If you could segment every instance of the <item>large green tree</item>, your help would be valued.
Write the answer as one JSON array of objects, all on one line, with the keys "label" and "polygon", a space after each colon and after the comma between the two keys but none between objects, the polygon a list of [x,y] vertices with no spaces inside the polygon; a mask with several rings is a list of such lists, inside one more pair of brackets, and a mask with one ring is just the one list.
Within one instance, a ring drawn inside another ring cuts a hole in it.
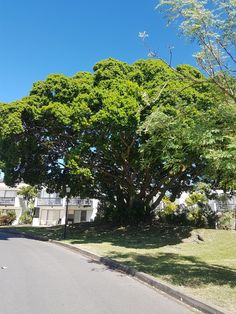
[{"label": "large green tree", "polygon": [[[219,182],[223,180],[223,160],[227,165],[225,152],[233,149],[233,143],[235,127],[235,111],[230,107],[221,107],[222,96],[207,83],[199,71],[188,65],[177,66],[175,73],[164,62],[156,60],[140,60],[131,65],[110,58],[94,65],[94,74],[81,72],[70,78],[60,75],[51,75],[44,81],[36,82],[28,96],[17,102],[0,105],[0,157],[7,184],[13,184],[21,180],[33,185],[46,185],[50,189],[63,193],[66,183],[71,186],[73,195],[82,194],[99,198],[109,217],[124,222],[137,221],[149,216],[155,206],[159,203],[167,191],[173,199],[185,190],[189,190],[193,184],[204,179]],[[200,83],[193,85],[186,80],[179,80],[181,72],[192,78]],[[218,168],[214,165],[213,160],[218,161]],[[154,195],[158,195],[153,205]]]}]

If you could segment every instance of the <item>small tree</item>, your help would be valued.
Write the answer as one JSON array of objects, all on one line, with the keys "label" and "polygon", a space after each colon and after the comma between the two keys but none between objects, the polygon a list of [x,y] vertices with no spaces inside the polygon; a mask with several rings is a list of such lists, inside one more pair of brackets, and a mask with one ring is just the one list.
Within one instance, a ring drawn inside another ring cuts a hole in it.
[{"label": "small tree", "polygon": [[38,189],[34,186],[27,185],[29,186],[25,186],[21,187],[17,193],[19,195],[23,196],[23,198],[26,202],[26,210],[24,211],[23,212],[20,218],[20,222],[23,223],[27,223],[27,224],[32,222],[32,218],[34,205],[35,197],[36,197],[38,193]]},{"label": "small tree", "polygon": [[34,186],[26,185],[28,186],[25,186],[21,187],[17,193],[19,195],[23,196],[24,200],[25,200],[27,205],[26,205],[28,209],[32,209],[34,206],[34,202],[36,197],[38,193],[38,189]]}]

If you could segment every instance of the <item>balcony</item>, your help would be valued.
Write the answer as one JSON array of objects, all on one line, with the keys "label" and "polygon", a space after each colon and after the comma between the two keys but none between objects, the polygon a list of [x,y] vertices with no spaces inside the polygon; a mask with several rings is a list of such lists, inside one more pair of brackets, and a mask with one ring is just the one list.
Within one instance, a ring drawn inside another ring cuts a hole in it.
[{"label": "balcony", "polygon": [[15,197],[0,197],[0,205],[9,206],[14,206],[15,204]]},{"label": "balcony", "polygon": [[91,207],[92,205],[92,199],[85,199],[75,198],[71,198],[69,201],[69,205],[81,207]]},{"label": "balcony", "polygon": [[62,199],[60,198],[38,198],[37,201],[37,206],[62,206]]}]

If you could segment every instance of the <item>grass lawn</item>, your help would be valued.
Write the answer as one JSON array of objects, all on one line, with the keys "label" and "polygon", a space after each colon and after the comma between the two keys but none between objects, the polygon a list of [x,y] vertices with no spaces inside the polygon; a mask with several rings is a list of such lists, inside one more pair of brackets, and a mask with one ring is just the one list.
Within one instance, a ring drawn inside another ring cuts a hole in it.
[{"label": "grass lawn", "polygon": [[[134,267],[140,271],[150,274],[164,281],[180,287],[180,289],[198,298],[212,303],[224,308],[228,313],[236,313],[236,231],[201,229],[191,229],[187,227],[148,226],[136,227],[127,227],[113,228],[109,226],[99,226],[91,224],[83,224],[68,228],[68,238],[67,242],[108,257]],[[63,229],[61,226],[47,228],[19,227],[17,230],[43,235],[55,239],[60,239]],[[196,235],[200,235],[205,241],[199,241]]]}]

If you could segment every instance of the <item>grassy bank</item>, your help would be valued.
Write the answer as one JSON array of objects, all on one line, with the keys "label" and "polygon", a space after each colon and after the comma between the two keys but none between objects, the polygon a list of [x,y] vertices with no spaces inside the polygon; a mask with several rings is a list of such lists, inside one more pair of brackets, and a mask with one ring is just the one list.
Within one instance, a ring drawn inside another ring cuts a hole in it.
[{"label": "grassy bank", "polygon": [[[126,227],[114,228],[107,226],[98,226],[90,224],[86,224],[68,228],[68,238],[67,242],[119,261],[179,287],[184,291],[204,300],[225,308],[230,313],[236,313],[236,231],[200,229],[191,230],[190,228],[182,227],[177,228],[164,226],[158,226]],[[42,228],[20,227],[17,230],[45,236],[50,238],[57,239],[61,238],[63,227]],[[199,240],[199,235],[204,240],[204,241]]]}]

